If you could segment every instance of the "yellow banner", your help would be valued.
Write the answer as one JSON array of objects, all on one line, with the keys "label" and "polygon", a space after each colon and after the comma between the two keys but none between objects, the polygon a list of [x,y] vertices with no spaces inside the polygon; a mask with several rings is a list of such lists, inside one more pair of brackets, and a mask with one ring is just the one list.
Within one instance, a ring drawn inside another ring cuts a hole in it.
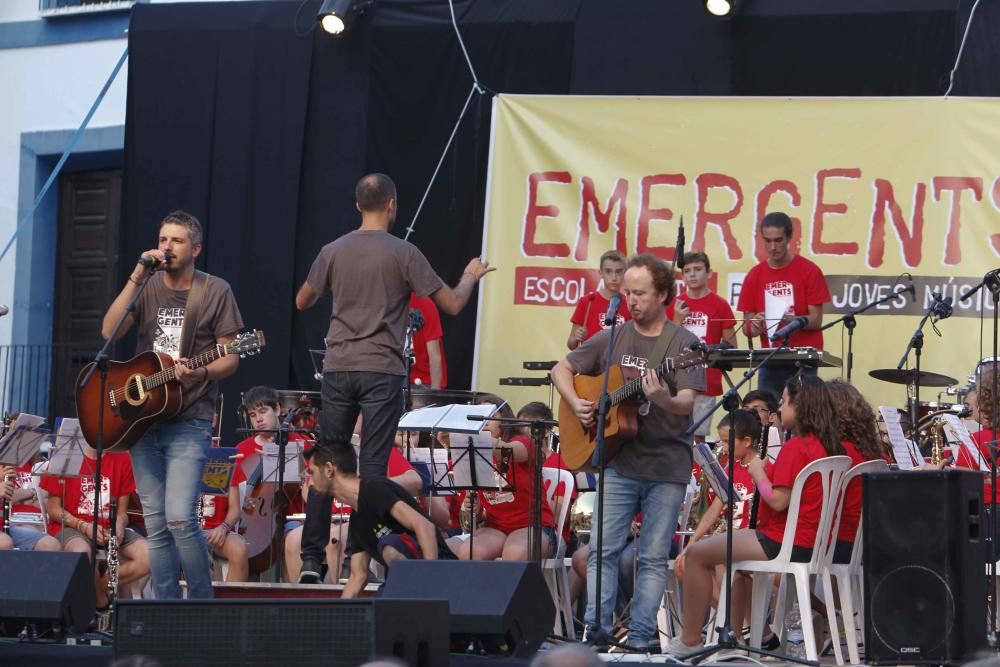
[{"label": "yellow banner", "polygon": [[[679,219],[683,216],[689,249],[707,252],[716,275],[712,285],[735,306],[743,275],[765,255],[755,224],[767,211],[785,211],[796,228],[793,250],[817,263],[826,276],[834,302],[826,306],[825,323],[885,296],[913,276],[917,302],[900,297],[856,317],[853,380],[874,404],[905,406],[905,387],[870,379],[869,370],[896,367],[935,292],[954,301],[954,316],[926,329],[920,368],[951,376],[964,386],[980,358],[992,355],[992,295],[982,290],[964,303],[958,297],[1000,263],[1000,99],[864,99],[646,98],[499,96],[495,99],[484,245],[485,257],[499,268],[482,283],[474,384],[478,390],[498,392],[516,408],[531,400],[548,400],[549,389],[500,386],[500,378],[544,376],[522,368],[522,361],[551,361],[564,357],[574,302],[598,286],[597,259],[612,247],[628,255],[647,251],[672,261]],[[846,359],[847,343],[842,324],[825,331],[825,350]],[[921,400],[952,402],[957,398],[930,387],[921,389]],[[829,379],[846,371],[829,368],[820,374]]]}]

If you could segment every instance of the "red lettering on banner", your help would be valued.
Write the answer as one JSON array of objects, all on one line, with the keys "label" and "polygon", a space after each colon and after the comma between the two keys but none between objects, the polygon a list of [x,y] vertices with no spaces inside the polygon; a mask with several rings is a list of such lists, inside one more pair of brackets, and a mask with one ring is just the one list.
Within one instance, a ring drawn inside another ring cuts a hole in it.
[{"label": "red lettering on banner", "polygon": [[535,243],[538,217],[557,217],[560,211],[557,205],[542,205],[537,202],[538,188],[539,183],[546,182],[553,182],[567,184],[571,182],[572,178],[570,172],[563,172],[534,172],[529,175],[528,182],[528,204],[525,216],[522,244],[522,251],[527,256],[556,257],[569,257],[570,251],[568,244],[562,243]]},{"label": "red lettering on banner", "polygon": [[829,214],[844,215],[848,209],[845,203],[828,203],[824,201],[825,186],[827,178],[859,179],[861,175],[861,168],[835,168],[818,171],[816,175],[816,191],[810,249],[813,255],[854,255],[858,253],[859,245],[854,242],[826,242],[822,240],[824,225],[824,217]]},{"label": "red lettering on banner", "polygon": [[[991,192],[991,197],[994,208],[1000,213],[1000,177],[994,180]],[[992,234],[990,237],[990,241],[995,253],[1000,255],[1000,234]]]},{"label": "red lettering on banner", "polygon": [[[703,251],[705,247],[705,229],[707,224],[717,225],[720,229],[727,259],[732,260],[742,259],[742,252],[731,230],[730,221],[740,213],[743,203],[743,196],[742,189],[737,179],[727,175],[714,173],[703,173],[696,178],[697,208],[695,217],[694,230],[691,246],[693,250]],[[720,188],[729,190],[733,195],[734,203],[730,210],[725,212],[713,213],[706,211],[706,204],[709,192],[713,188]]]},{"label": "red lettering on banner", "polygon": [[515,267],[514,305],[564,306],[574,306],[581,297],[596,289],[601,281],[598,270],[588,269],[555,268],[547,267],[523,267]]},{"label": "red lettering on banner", "polygon": [[962,257],[960,244],[961,212],[960,201],[963,190],[972,190],[974,201],[982,201],[983,187],[982,179],[977,177],[953,177],[937,176],[932,178],[933,194],[935,201],[940,201],[941,195],[945,190],[951,192],[951,197],[948,228],[945,239],[944,265],[954,265],[959,263]]},{"label": "red lettering on banner", "polygon": [[893,227],[900,242],[903,263],[910,268],[918,266],[922,258],[922,244],[924,220],[924,208],[927,188],[925,183],[919,182],[915,185],[911,224],[907,226],[904,214],[894,196],[892,183],[885,179],[876,178],[873,183],[875,194],[868,246],[867,265],[871,268],[878,268],[883,264],[884,258],[886,211],[890,214]]},{"label": "red lettering on banner", "polygon": [[[763,187],[756,196],[753,242],[755,259],[759,262],[765,261],[767,256],[766,251],[761,239],[758,222],[767,214],[771,198],[777,193],[781,192],[786,194],[792,207],[798,207],[801,203],[801,195],[794,182],[787,180],[774,180]],[[801,234],[801,221],[796,217],[790,215],[793,227],[793,232],[790,247],[794,253],[800,254]]]},{"label": "red lettering on banner", "polygon": [[649,198],[652,187],[660,185],[667,186],[683,186],[688,182],[683,174],[658,174],[643,177],[641,181],[640,198],[640,207],[637,225],[636,252],[641,253],[649,252],[666,261],[673,261],[676,247],[652,246],[648,245],[650,222],[654,220],[673,220],[673,210],[666,208],[653,209],[649,208]]},{"label": "red lettering on banner", "polygon": [[588,257],[590,233],[590,216],[592,212],[596,229],[603,234],[610,230],[612,210],[616,208],[615,225],[616,233],[615,248],[623,254],[627,254],[626,238],[628,181],[622,177],[618,179],[608,201],[606,209],[602,210],[596,194],[596,189],[592,178],[586,176],[581,179],[581,212],[577,239],[574,256],[577,261],[586,261]]}]

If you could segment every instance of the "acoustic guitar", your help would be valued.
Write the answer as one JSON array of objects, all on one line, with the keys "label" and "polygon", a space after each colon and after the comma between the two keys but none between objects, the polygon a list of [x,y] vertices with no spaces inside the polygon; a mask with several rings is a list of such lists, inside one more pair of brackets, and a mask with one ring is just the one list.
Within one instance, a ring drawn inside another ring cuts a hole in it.
[{"label": "acoustic guitar", "polygon": [[[623,444],[635,438],[638,433],[639,409],[644,401],[640,376],[626,382],[623,368],[618,364],[612,364],[609,369],[608,392],[610,400],[604,433],[605,441],[605,460],[609,461],[616,455]],[[596,425],[588,429],[584,427],[567,401],[561,399],[559,407],[560,451],[568,468],[572,470],[589,469],[594,451],[597,434]],[[672,384],[672,375],[676,371],[706,363],[707,353],[703,350],[689,350],[674,358],[666,358],[653,370],[661,378]],[[576,392],[580,398],[596,402],[600,401],[604,375],[589,376],[578,375],[573,378]]]},{"label": "acoustic guitar", "polygon": [[[125,362],[109,362],[106,392],[102,396],[98,375],[93,376],[85,387],[80,388],[80,380],[94,364],[90,363],[82,370],[77,381],[76,402],[81,431],[89,444],[96,445],[100,424],[99,415],[102,401],[104,405],[104,451],[116,452],[127,451],[135,444],[152,424],[170,419],[178,414],[182,405],[183,388],[176,378],[173,359],[169,355],[148,351]],[[205,366],[222,357],[233,354],[243,357],[254,355],[265,345],[264,333],[255,330],[241,334],[227,344],[217,344],[210,349],[189,359],[185,365],[192,370]]]}]

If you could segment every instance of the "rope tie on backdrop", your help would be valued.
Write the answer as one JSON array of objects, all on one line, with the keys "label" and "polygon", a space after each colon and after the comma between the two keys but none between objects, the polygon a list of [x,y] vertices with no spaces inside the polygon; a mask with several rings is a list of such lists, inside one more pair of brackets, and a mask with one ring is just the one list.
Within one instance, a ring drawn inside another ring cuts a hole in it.
[{"label": "rope tie on backdrop", "polygon": [[971,9],[970,13],[956,57],[953,67],[949,74],[949,84],[944,94],[944,99],[948,98],[953,88],[955,75],[961,59],[974,15],[979,4],[980,0],[975,0]]},{"label": "rope tie on backdrop", "polygon": [[[490,92],[480,82],[465,45],[456,18],[453,0],[448,0],[451,22],[461,50],[473,80],[470,91],[448,139],[412,219],[407,229],[403,240],[408,240],[414,230],[415,225],[445,158],[450,150],[463,119],[475,94],[482,96]],[[480,107],[477,103],[477,112]]]},{"label": "rope tie on backdrop", "polygon": [[64,151],[49,177],[35,198],[31,207],[22,215],[12,236],[0,254],[1,262],[13,245],[22,230],[28,225],[41,202],[60,173],[67,159],[71,155],[83,133],[97,110],[128,57],[128,46],[124,51],[88,112],[79,127],[71,137]]}]

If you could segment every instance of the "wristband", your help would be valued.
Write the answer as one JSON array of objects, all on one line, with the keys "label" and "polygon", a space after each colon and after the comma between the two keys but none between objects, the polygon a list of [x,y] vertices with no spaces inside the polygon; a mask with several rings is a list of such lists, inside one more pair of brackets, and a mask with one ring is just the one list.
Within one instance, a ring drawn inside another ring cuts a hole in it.
[{"label": "wristband", "polygon": [[141,284],[140,282],[136,280],[130,275],[128,278],[129,281],[138,286],[142,285]]},{"label": "wristband", "polygon": [[219,525],[226,527],[227,535],[233,531],[233,528],[230,527],[228,523],[224,522]]},{"label": "wristband", "polygon": [[757,482],[757,489],[761,498],[766,502],[768,502],[772,496],[773,489],[768,479],[764,478]]}]

